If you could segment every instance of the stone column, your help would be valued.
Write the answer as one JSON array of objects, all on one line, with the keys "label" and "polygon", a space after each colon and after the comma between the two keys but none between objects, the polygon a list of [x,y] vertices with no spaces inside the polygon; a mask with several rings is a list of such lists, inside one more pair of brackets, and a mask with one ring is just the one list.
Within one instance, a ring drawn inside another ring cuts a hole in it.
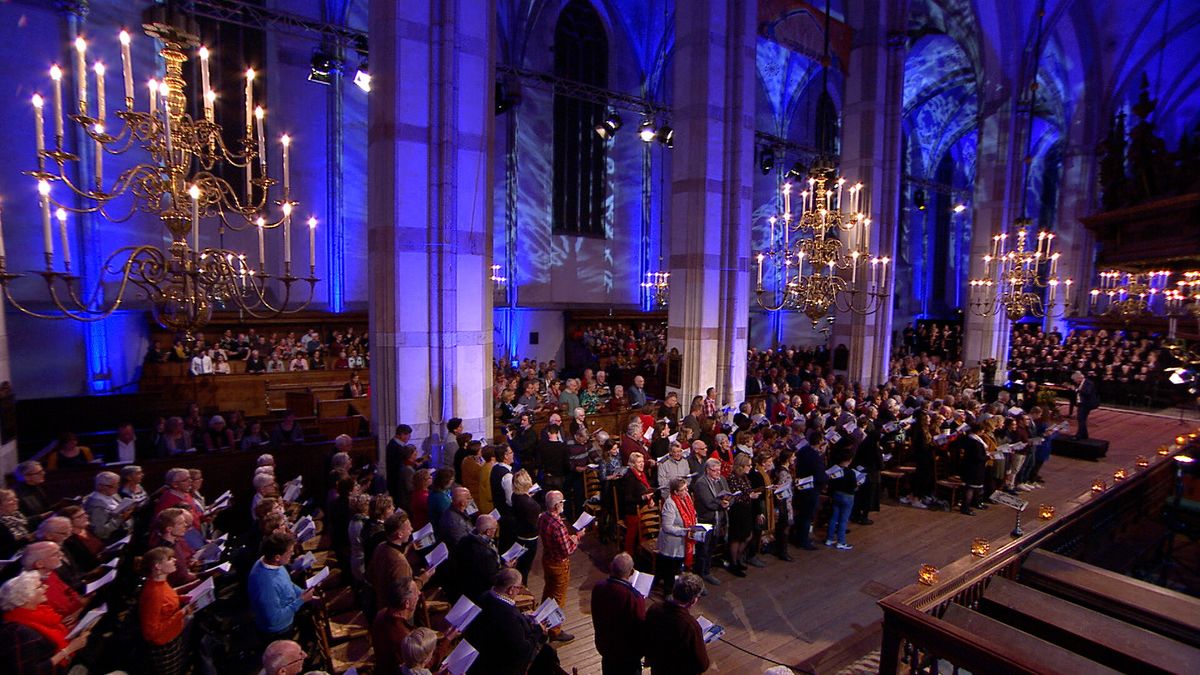
[{"label": "stone column", "polygon": [[1070,306],[1064,306],[1064,287],[1060,284],[1055,304],[1049,311],[1043,327],[1046,331],[1056,329],[1065,336],[1069,330],[1065,321],[1076,313],[1086,315],[1089,305],[1088,292],[1091,288],[1094,271],[1095,243],[1093,234],[1080,222],[1081,218],[1091,213],[1097,183],[1094,179],[1095,155],[1088,146],[1071,144],[1064,150],[1057,213],[1055,250],[1062,254],[1058,266],[1060,277],[1073,279]]},{"label": "stone column", "polygon": [[[893,289],[900,211],[903,81],[908,1],[853,0],[847,11],[855,33],[854,47],[851,52],[842,118],[842,173],[849,181],[862,180],[869,194],[864,202],[871,205],[872,230],[871,255],[890,257],[888,288]],[[870,314],[838,313],[830,346],[846,345],[850,351],[848,379],[868,387],[886,381],[890,360],[894,303],[890,297]]]},{"label": "stone column", "polygon": [[[7,303],[0,305],[0,388],[5,388],[11,386],[11,366],[7,335],[7,323],[6,318]],[[17,444],[15,438],[7,443],[0,442],[0,475],[6,475],[15,469],[17,462]],[[0,427],[0,433],[8,434],[8,431]],[[4,423],[0,419],[0,424]]]},{"label": "stone column", "polygon": [[[985,114],[980,123],[972,215],[973,233],[970,255],[970,278],[982,278],[984,270],[983,256],[992,250],[994,235],[1009,231],[1012,221],[1017,215],[1013,202],[1019,200],[1023,166],[1018,144],[1021,134],[1015,131],[1016,121],[1011,103],[985,103],[981,107]],[[979,316],[968,307],[964,332],[963,359],[966,366],[971,368],[987,357],[997,359],[997,382],[1003,382],[1007,366],[1007,355],[1011,323],[1002,311],[995,316]]]},{"label": "stone column", "polygon": [[676,39],[673,122],[677,140],[672,161],[669,262],[671,289],[668,323],[668,350],[677,348],[682,355],[681,387],[668,389],[680,392],[685,408],[689,397],[715,385],[722,403],[738,402],[744,397],[748,319],[750,222],[752,207],[756,1],[752,0],[691,0],[675,4]]},{"label": "stone column", "polygon": [[410,0],[404,3],[372,0],[370,10],[373,90],[370,97],[368,151],[370,185],[368,189],[372,422],[382,448],[399,422],[413,426],[415,439],[439,460],[445,419],[461,417],[467,431],[477,436],[492,437],[492,304],[488,272],[491,260],[492,209],[493,41],[496,9],[492,0]]}]

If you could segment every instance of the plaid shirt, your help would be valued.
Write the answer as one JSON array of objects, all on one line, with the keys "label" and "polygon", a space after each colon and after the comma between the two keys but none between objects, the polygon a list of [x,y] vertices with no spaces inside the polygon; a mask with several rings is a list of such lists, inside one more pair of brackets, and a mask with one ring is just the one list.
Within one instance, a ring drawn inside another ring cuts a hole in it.
[{"label": "plaid shirt", "polygon": [[578,535],[571,534],[559,514],[544,512],[539,516],[538,527],[539,534],[544,550],[543,555],[545,559],[553,562],[566,561],[578,546]]},{"label": "plaid shirt", "polygon": [[24,675],[53,675],[55,669],[50,660],[56,651],[53,643],[36,630],[27,626],[6,621],[0,624],[0,659],[16,667],[14,672]]}]

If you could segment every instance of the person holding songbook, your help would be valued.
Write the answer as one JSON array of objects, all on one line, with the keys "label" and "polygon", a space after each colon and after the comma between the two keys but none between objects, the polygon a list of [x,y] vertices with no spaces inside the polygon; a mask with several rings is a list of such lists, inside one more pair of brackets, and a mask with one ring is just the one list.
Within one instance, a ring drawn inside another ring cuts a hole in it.
[{"label": "person holding songbook", "polygon": [[624,550],[632,555],[637,549],[640,538],[640,516],[638,511],[640,507],[654,504],[655,491],[651,486],[645,465],[644,455],[639,451],[630,454],[628,460],[628,469],[621,480],[620,493],[621,512],[626,528]]},{"label": "person holding songbook", "polygon": [[633,559],[628,553],[621,552],[614,557],[610,565],[610,576],[596,585],[592,590],[590,602],[596,648],[601,656],[602,675],[641,675],[642,646],[645,641],[643,630],[646,612],[645,599],[633,586],[630,581],[635,573]]},{"label": "person holding songbook", "polygon": [[651,638],[645,641],[646,649],[646,661],[650,667],[652,675],[693,675],[705,672],[711,665],[700,625],[689,611],[696,603],[703,592],[703,581],[695,574],[685,573],[676,578],[670,597],[647,610],[644,633]]},{"label": "person holding songbook", "polygon": [[174,675],[180,672],[183,665],[187,660],[182,639],[185,622],[192,613],[193,605],[182,605],[180,597],[167,580],[176,570],[177,560],[174,550],[164,545],[150,550],[141,560],[148,577],[139,599],[139,613],[142,636],[147,645],[148,659],[151,671],[157,675]]},{"label": "person holding songbook", "polygon": [[[570,556],[578,548],[580,533],[572,531],[562,519],[564,500],[562,493],[553,489],[546,494],[546,510],[539,516],[538,529],[541,542],[544,548],[543,555],[543,566],[545,581],[542,599],[553,598],[560,608],[565,606],[567,591],[570,581]],[[556,626],[550,630],[550,639],[554,641],[569,642],[575,637]]]},{"label": "person holding songbook", "polygon": [[688,488],[689,483],[687,477],[675,477],[669,484],[669,496],[663,500],[658,539],[658,550],[655,570],[657,574],[656,582],[661,582],[664,595],[668,595],[673,587],[675,577],[683,568],[692,569],[696,551],[696,534],[695,529],[698,523],[695,506]]},{"label": "person holding songbook", "polygon": [[539,536],[538,524],[542,509],[529,493],[532,488],[533,482],[527,471],[521,468],[513,476],[512,516],[510,524],[517,543],[527,550],[516,560],[515,567],[522,575],[523,583],[528,583],[529,575],[536,555]]},{"label": "person holding songbook", "polygon": [[506,567],[497,574],[491,590],[483,595],[478,602],[481,614],[466,628],[465,639],[479,651],[479,656],[469,671],[469,675],[525,675],[546,645],[546,629],[531,616],[523,613],[516,607],[515,601],[524,589],[521,583],[520,572]]},{"label": "person holding songbook", "polygon": [[[383,675],[399,674],[405,659],[403,644],[417,629],[413,619],[421,599],[421,591],[412,577],[402,577],[390,582],[383,592],[384,602],[371,625],[370,631],[375,660],[374,672]],[[460,633],[452,626],[440,639],[435,632],[430,662],[440,663],[450,651],[451,645]]]},{"label": "person holding songbook", "polygon": [[68,632],[60,617],[46,602],[45,586],[36,571],[26,571],[7,581],[0,588],[0,658],[7,671],[19,675],[37,675],[54,672],[58,668],[67,666],[73,656],[86,642],[89,632],[85,631],[73,639],[68,639]]}]

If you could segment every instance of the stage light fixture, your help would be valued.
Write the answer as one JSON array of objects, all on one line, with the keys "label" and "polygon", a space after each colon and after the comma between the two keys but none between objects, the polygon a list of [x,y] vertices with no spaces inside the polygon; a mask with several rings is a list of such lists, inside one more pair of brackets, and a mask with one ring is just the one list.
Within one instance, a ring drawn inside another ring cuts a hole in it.
[{"label": "stage light fixture", "polygon": [[371,77],[368,71],[367,63],[364,60],[357,68],[353,81],[363,92],[371,92]]},{"label": "stage light fixture", "polygon": [[926,210],[926,194],[924,190],[918,188],[913,195],[913,203],[918,210],[922,211]]},{"label": "stage light fixture", "polygon": [[760,159],[759,166],[763,175],[769,175],[773,169],[775,164],[775,156],[774,149],[770,146],[763,146],[760,152]]},{"label": "stage light fixture", "polygon": [[641,140],[646,143],[650,143],[654,141],[656,134],[656,130],[652,119],[648,118],[639,126],[638,135]]},{"label": "stage light fixture", "polygon": [[655,137],[657,141],[669,149],[673,148],[674,129],[668,125],[665,124],[658,129]]},{"label": "stage light fixture", "polygon": [[518,83],[514,81],[505,79],[506,80],[497,80],[495,84],[495,114],[500,115],[516,107],[521,102],[521,91]]},{"label": "stage light fixture", "polygon": [[619,114],[614,111],[608,114],[604,121],[594,127],[595,132],[603,139],[607,140],[611,138],[615,135],[616,131],[620,129],[622,125],[622,121]]},{"label": "stage light fixture", "polygon": [[310,64],[310,73],[308,77],[309,81],[316,82],[320,84],[329,85],[333,82],[338,66],[337,60],[317,47],[313,52]]},{"label": "stage light fixture", "polygon": [[808,173],[808,169],[801,160],[797,160],[793,165],[789,172],[787,177],[795,179],[800,179],[805,177]]}]

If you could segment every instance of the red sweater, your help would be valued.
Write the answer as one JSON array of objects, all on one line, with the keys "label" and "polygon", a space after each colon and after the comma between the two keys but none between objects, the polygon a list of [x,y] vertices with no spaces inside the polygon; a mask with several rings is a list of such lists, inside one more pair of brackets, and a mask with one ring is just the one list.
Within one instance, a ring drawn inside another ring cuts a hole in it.
[{"label": "red sweater", "polygon": [[143,636],[146,641],[153,645],[160,646],[168,643],[178,637],[183,631],[185,612],[177,592],[165,581],[148,580],[145,585],[141,594],[139,611]]}]

